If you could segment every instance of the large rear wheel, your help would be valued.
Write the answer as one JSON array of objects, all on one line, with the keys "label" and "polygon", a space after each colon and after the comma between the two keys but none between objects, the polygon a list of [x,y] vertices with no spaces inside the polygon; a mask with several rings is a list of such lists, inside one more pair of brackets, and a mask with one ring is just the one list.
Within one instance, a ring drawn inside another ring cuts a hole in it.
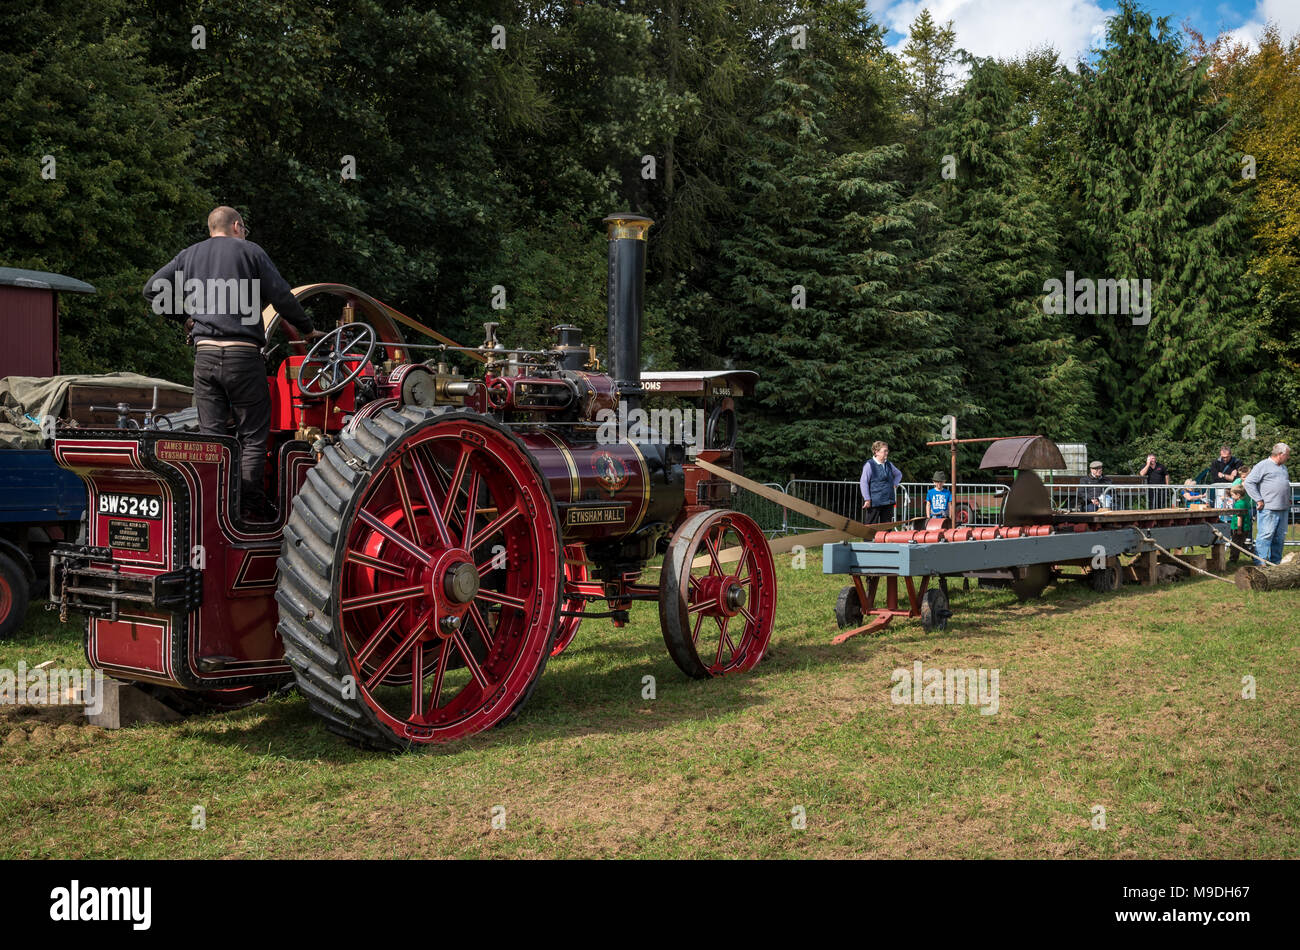
[{"label": "large rear wheel", "polygon": [[358,420],[337,446],[328,447],[297,496],[284,534],[277,599],[281,606],[279,629],[301,690],[330,728],[361,744],[402,749],[470,736],[512,718],[530,695],[550,653],[558,617],[563,577],[559,522],[548,485],[523,445],[504,426],[473,412],[407,408]]}]

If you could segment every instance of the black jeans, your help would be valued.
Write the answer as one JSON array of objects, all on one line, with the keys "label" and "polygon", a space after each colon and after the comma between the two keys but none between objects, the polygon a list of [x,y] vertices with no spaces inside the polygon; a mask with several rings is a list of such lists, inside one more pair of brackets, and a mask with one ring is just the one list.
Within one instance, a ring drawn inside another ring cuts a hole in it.
[{"label": "black jeans", "polygon": [[229,435],[228,421],[233,417],[240,450],[241,514],[262,514],[268,506],[264,488],[266,460],[271,417],[271,404],[264,359],[259,349],[252,346],[197,346],[194,369],[194,396],[202,434]]}]

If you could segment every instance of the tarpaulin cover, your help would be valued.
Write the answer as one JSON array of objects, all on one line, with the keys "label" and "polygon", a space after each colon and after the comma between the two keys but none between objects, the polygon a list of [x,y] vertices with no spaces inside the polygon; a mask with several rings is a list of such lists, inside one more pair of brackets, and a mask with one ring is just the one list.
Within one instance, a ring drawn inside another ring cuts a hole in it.
[{"label": "tarpaulin cover", "polygon": [[67,415],[66,405],[68,390],[71,385],[134,388],[151,398],[153,388],[191,393],[193,388],[166,380],[130,373],[115,373],[98,375],[65,375],[49,377],[33,377],[11,376],[0,379],[0,448],[40,448],[43,443],[38,420],[47,415],[66,421]]}]

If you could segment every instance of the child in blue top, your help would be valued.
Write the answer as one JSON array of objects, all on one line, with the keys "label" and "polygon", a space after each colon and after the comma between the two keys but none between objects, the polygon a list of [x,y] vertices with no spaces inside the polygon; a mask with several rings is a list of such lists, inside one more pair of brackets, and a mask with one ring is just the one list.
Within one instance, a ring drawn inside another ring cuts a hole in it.
[{"label": "child in blue top", "polygon": [[944,489],[945,475],[942,471],[936,471],[932,478],[935,487],[927,491],[926,502],[926,512],[928,518],[947,518],[950,514],[952,499],[952,491]]}]

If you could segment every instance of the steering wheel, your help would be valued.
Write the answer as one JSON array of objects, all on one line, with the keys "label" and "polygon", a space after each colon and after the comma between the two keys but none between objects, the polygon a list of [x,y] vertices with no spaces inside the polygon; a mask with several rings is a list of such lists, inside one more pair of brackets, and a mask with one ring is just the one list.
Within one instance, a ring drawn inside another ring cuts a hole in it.
[{"label": "steering wheel", "polygon": [[[375,330],[367,323],[348,323],[335,329],[317,341],[299,367],[299,391],[305,397],[322,397],[338,392],[359,376],[373,353],[376,343]],[[357,360],[356,366],[347,372],[348,360]],[[366,347],[363,355],[351,351],[362,346]],[[308,371],[312,366],[320,366],[315,372]]]}]

